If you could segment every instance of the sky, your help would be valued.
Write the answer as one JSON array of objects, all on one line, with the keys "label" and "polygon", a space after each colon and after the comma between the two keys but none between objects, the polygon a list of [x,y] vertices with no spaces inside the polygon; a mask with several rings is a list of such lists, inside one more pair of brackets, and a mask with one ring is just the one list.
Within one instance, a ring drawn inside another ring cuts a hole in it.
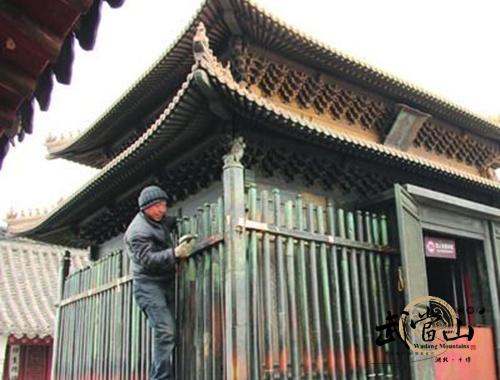
[{"label": "sky", "polygon": [[[289,24],[333,47],[483,116],[500,115],[500,49],[498,49],[500,0],[422,0],[417,2],[401,0],[306,0],[257,0],[255,1]],[[34,132],[10,150],[0,171],[0,226],[5,225],[5,215],[9,210],[50,209],[62,198],[70,196],[94,176],[98,171],[64,160],[47,160],[44,143],[48,135],[82,131],[88,127],[165,52],[187,25],[201,4],[200,0],[169,1],[165,0],[128,1],[120,9],[111,9],[104,3],[95,49],[89,52],[76,48],[72,80],[69,86],[55,84],[48,112],[35,111]]]}]

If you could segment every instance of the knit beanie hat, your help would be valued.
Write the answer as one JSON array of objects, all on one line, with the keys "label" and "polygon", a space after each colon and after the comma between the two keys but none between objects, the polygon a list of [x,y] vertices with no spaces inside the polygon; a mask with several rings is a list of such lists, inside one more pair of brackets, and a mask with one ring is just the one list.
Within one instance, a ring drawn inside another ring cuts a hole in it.
[{"label": "knit beanie hat", "polygon": [[138,204],[140,209],[143,210],[147,208],[157,202],[163,200],[167,201],[167,194],[158,186],[153,185],[144,188],[141,192],[138,199]]}]

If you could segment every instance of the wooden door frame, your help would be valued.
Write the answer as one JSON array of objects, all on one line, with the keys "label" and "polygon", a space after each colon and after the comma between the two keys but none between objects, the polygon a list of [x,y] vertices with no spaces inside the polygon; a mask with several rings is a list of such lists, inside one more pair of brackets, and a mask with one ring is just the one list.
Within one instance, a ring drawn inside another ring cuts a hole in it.
[{"label": "wooden door frame", "polygon": [[[500,249],[495,243],[493,234],[494,228],[500,221],[500,209],[476,202],[413,185],[407,184],[398,189],[399,185],[395,186],[395,194],[403,189],[405,194],[410,197],[417,207],[422,234],[424,229],[447,234],[459,237],[470,238],[482,241],[483,250],[485,257],[487,270],[488,284],[492,310],[499,310]],[[495,341],[496,361],[497,373],[500,373],[500,317],[497,313],[493,313],[493,322]],[[411,272],[413,268],[402,268],[407,273]],[[426,271],[420,275],[427,281]],[[398,227],[402,223],[398,219]],[[412,294],[404,294],[409,298]],[[411,302],[407,298],[405,302]]]}]

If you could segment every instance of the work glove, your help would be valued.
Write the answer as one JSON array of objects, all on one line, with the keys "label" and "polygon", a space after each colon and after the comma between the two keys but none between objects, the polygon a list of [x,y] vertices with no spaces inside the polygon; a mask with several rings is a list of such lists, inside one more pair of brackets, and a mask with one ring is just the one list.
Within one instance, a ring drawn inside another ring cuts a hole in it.
[{"label": "work glove", "polygon": [[193,235],[184,235],[179,239],[179,243],[175,249],[175,256],[178,258],[186,258],[190,256],[193,250],[194,245],[195,241],[195,236]]}]

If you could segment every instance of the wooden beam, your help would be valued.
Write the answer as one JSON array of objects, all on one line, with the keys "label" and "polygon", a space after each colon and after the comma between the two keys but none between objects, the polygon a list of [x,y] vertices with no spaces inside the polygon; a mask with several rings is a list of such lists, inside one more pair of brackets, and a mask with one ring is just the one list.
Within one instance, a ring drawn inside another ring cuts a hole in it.
[{"label": "wooden beam", "polygon": [[7,64],[4,62],[0,62],[0,86],[19,98],[12,101],[18,106],[24,98],[29,96],[35,91],[37,82],[36,78],[30,77],[14,67],[14,66]]},{"label": "wooden beam", "polygon": [[19,38],[25,39],[25,43],[28,43],[37,48],[43,53],[45,58],[51,62],[55,62],[58,56],[64,41],[63,39],[46,29],[38,25],[32,20],[25,16],[24,13],[11,4],[7,4],[4,2],[0,2],[0,22],[6,23],[8,29],[10,27],[19,32],[16,36],[11,36],[16,40]]},{"label": "wooden beam", "polygon": [[384,145],[395,147],[401,150],[406,151],[410,147],[423,123],[431,116],[427,114],[403,104],[398,104],[400,109],[395,121],[394,122],[386,136],[384,141]]}]

